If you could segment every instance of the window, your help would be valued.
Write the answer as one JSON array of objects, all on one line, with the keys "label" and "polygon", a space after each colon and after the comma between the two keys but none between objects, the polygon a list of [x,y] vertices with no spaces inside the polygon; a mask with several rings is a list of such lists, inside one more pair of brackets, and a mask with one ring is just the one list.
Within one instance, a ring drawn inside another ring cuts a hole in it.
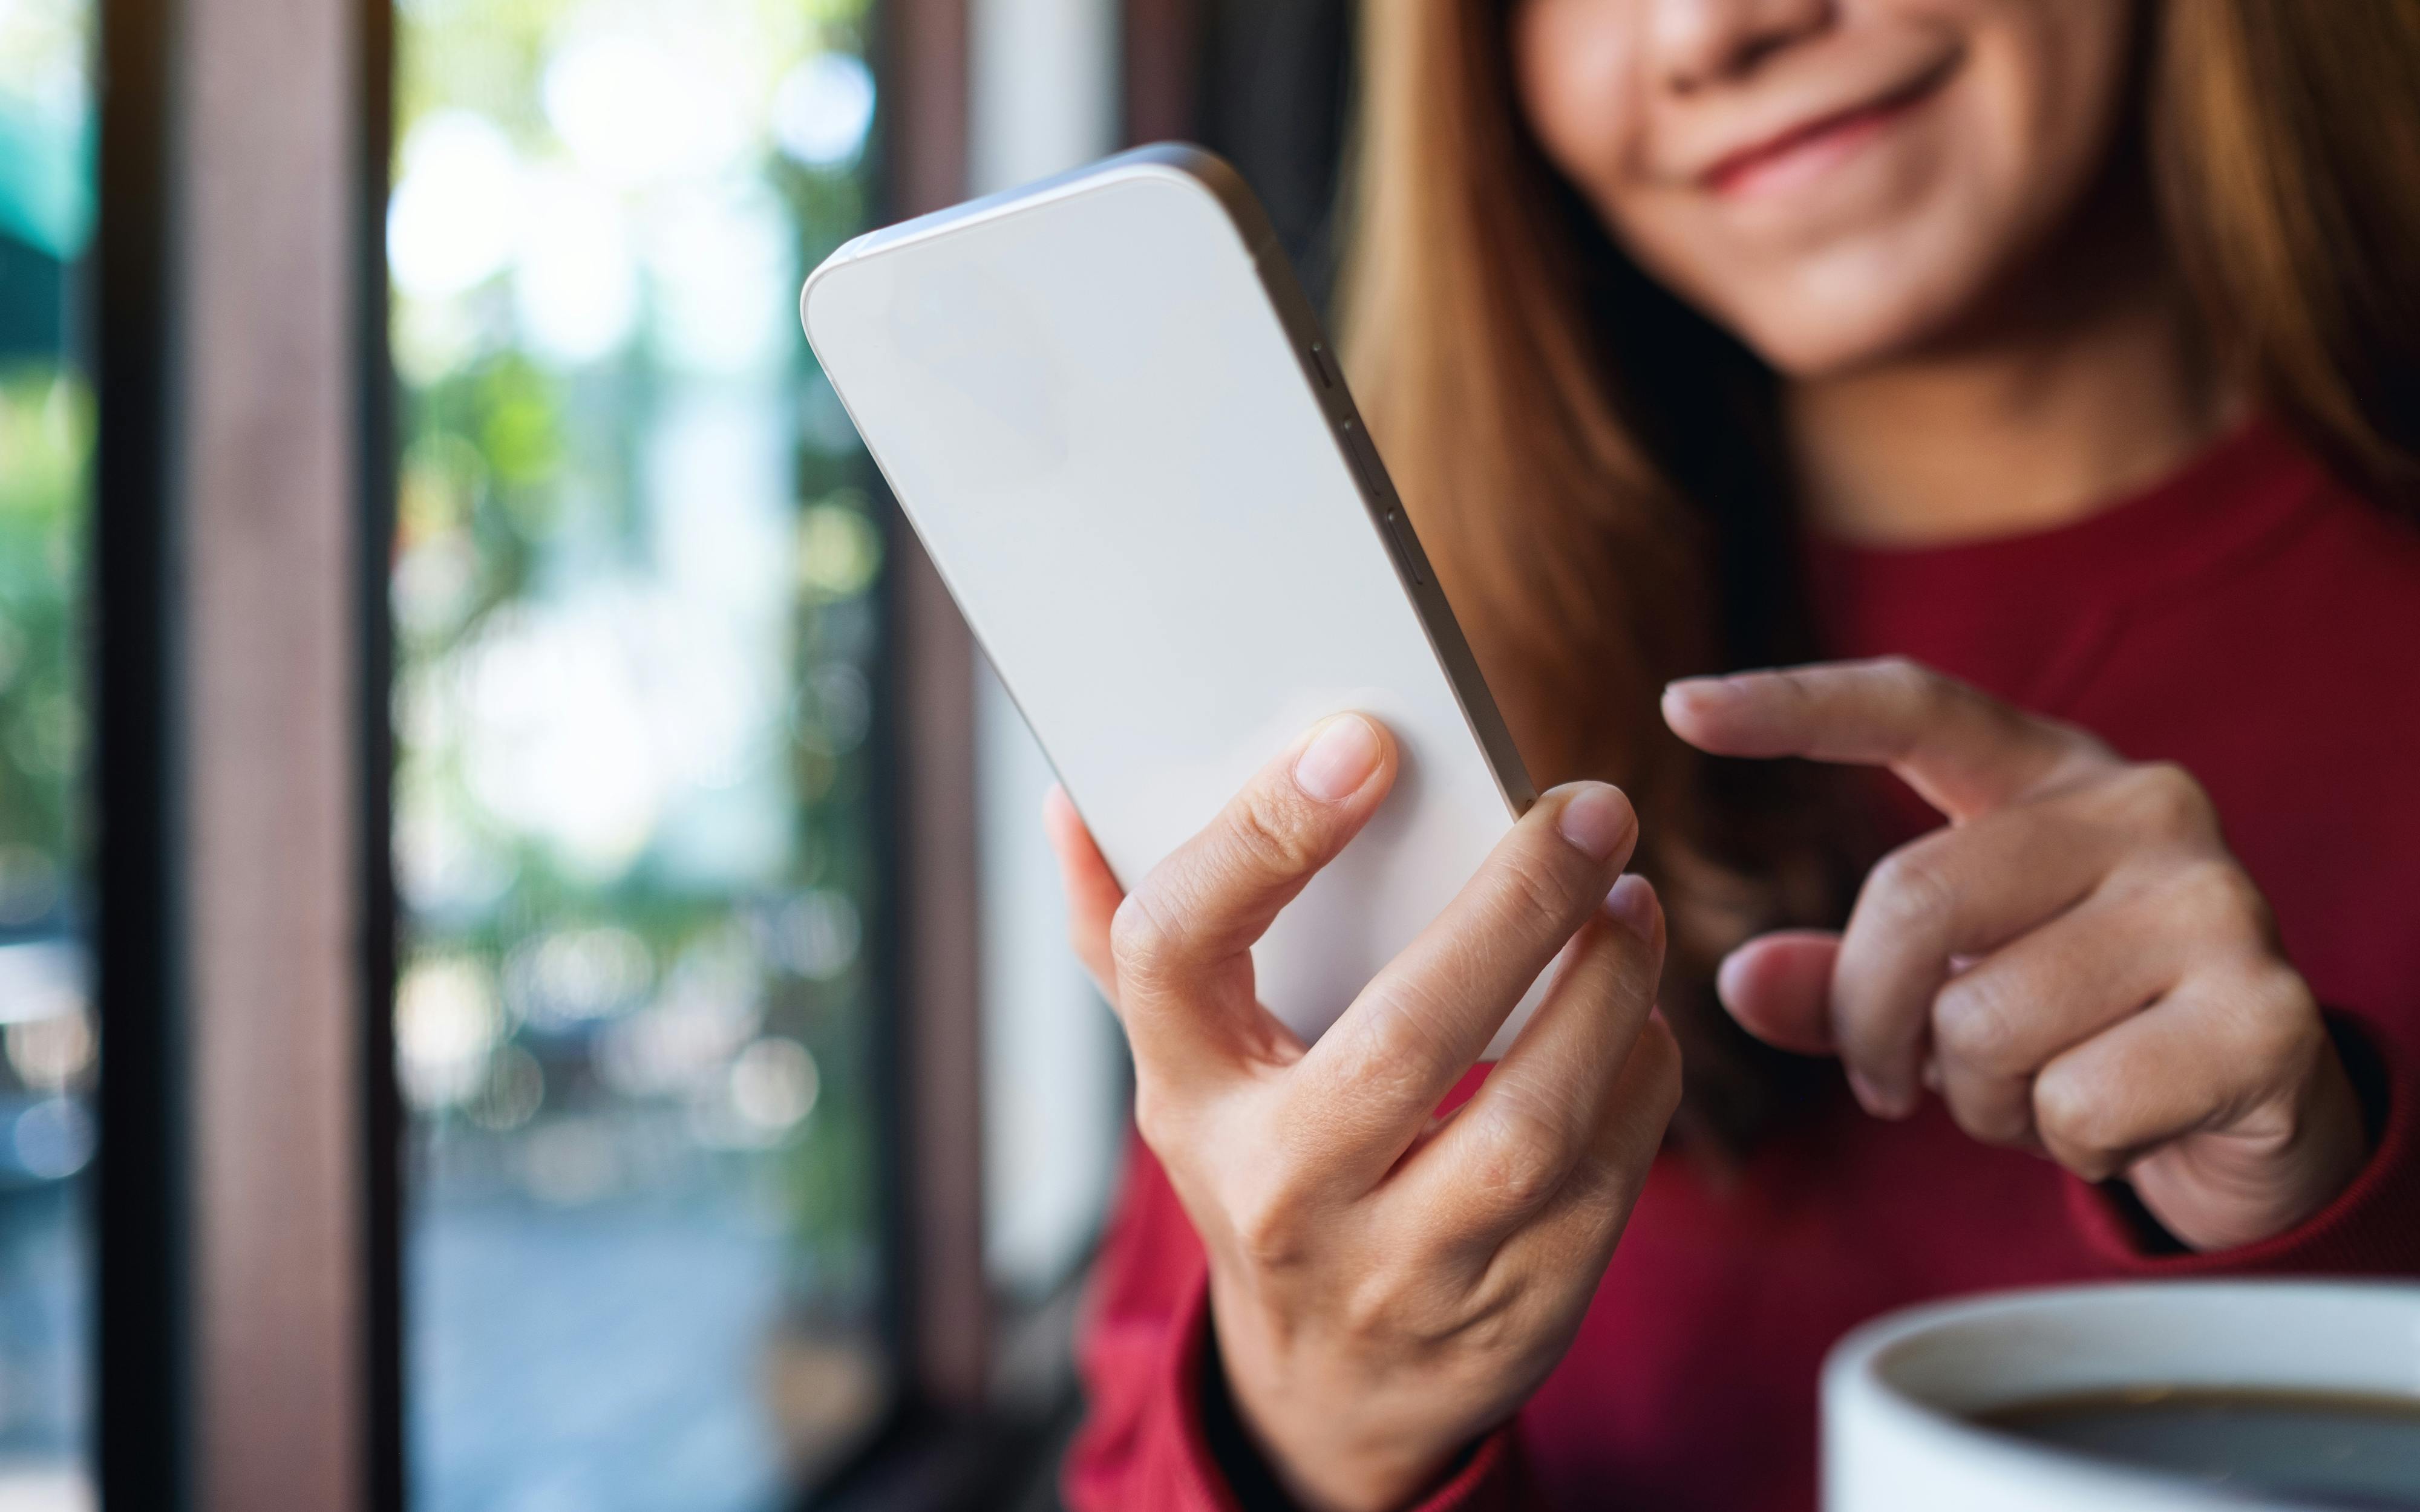
[{"label": "window", "polygon": [[1063,950],[1032,820],[1042,767],[894,512],[795,325],[800,274],[855,231],[1113,145],[1121,0],[398,0],[360,8],[9,0],[0,4],[0,1506],[51,1512],[111,1503],[450,1508],[757,1509],[908,1486],[937,1509],[1046,1489],[1048,1443],[1070,1423],[1070,1318],[1122,1131],[1114,1027]]},{"label": "window", "polygon": [[84,581],[94,418],[75,291],[92,224],[90,45],[92,15],[85,0],[20,0],[0,9],[0,1505],[46,1512],[88,1506],[91,1227],[84,1174],[94,1149],[93,1088],[98,1057],[82,927],[85,904]]},{"label": "window", "polygon": [[397,13],[396,160],[386,224],[395,360],[405,389],[392,603],[396,636],[395,852],[407,924],[394,1013],[398,1069],[409,1112],[405,1307],[411,1498],[426,1512],[520,1507],[761,1508],[856,1445],[888,1405],[870,950],[879,888],[871,758],[882,546],[854,432],[798,339],[795,297],[804,271],[866,219],[863,164],[876,107],[863,0],[404,1]]}]

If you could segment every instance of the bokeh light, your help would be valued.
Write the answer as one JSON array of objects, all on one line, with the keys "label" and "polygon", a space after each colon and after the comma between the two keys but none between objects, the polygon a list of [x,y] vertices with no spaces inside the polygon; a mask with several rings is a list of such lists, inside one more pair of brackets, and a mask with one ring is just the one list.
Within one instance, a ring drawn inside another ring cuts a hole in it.
[{"label": "bokeh light", "polygon": [[461,293],[504,271],[517,249],[524,204],[522,169],[508,139],[494,123],[468,109],[438,112],[417,123],[404,142],[401,175],[390,200],[386,235],[390,270],[396,285],[408,295],[433,299]]},{"label": "bokeh light", "polygon": [[417,1108],[435,1111],[461,1102],[478,1088],[487,1068],[487,1059],[503,1028],[494,977],[482,963],[468,956],[418,961],[406,969],[398,983],[395,1022],[399,1077],[407,1099]]},{"label": "bokeh light", "polygon": [[861,155],[874,120],[876,95],[872,75],[861,59],[845,54],[826,53],[800,63],[783,77],[773,101],[772,132],[782,150],[800,162],[822,168],[852,163]]}]

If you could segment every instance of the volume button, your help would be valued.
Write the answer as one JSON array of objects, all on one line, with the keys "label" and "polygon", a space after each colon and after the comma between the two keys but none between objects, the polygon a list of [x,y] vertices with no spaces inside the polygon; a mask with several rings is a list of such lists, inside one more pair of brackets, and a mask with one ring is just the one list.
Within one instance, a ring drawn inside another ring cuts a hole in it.
[{"label": "volume button", "polygon": [[1429,567],[1423,552],[1407,520],[1400,509],[1389,508],[1386,513],[1385,521],[1404,564],[1409,571],[1416,584],[1426,584],[1429,578]]}]

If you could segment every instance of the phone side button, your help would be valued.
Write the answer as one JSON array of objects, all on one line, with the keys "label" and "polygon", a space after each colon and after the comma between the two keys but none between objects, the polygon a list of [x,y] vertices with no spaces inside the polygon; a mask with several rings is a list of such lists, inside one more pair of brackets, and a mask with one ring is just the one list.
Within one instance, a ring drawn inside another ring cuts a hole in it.
[{"label": "phone side button", "polygon": [[1425,585],[1429,579],[1429,564],[1410,524],[1400,509],[1389,509],[1385,515],[1385,522],[1416,584]]},{"label": "phone side button", "polygon": [[1322,342],[1313,342],[1311,346],[1310,352],[1315,371],[1324,389],[1333,390],[1340,386],[1341,378],[1337,371],[1326,344]]}]

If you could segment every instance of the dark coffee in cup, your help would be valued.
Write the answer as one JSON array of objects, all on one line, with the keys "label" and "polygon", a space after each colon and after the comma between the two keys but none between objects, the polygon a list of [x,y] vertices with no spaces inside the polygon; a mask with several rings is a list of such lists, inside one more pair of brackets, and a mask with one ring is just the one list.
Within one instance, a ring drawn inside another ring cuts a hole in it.
[{"label": "dark coffee in cup", "polygon": [[2180,1386],[2042,1397],[1971,1415],[1971,1421],[1997,1431],[2073,1453],[2192,1479],[2248,1498],[2312,1507],[2420,1512],[2420,1397]]},{"label": "dark coffee in cup", "polygon": [[1825,1365],[1823,1465],[1825,1512],[2240,1512],[2321,1508],[2420,1511],[2420,1285],[2362,1282],[2183,1280],[2078,1286],[1944,1302],[1875,1320],[1844,1338]]}]

